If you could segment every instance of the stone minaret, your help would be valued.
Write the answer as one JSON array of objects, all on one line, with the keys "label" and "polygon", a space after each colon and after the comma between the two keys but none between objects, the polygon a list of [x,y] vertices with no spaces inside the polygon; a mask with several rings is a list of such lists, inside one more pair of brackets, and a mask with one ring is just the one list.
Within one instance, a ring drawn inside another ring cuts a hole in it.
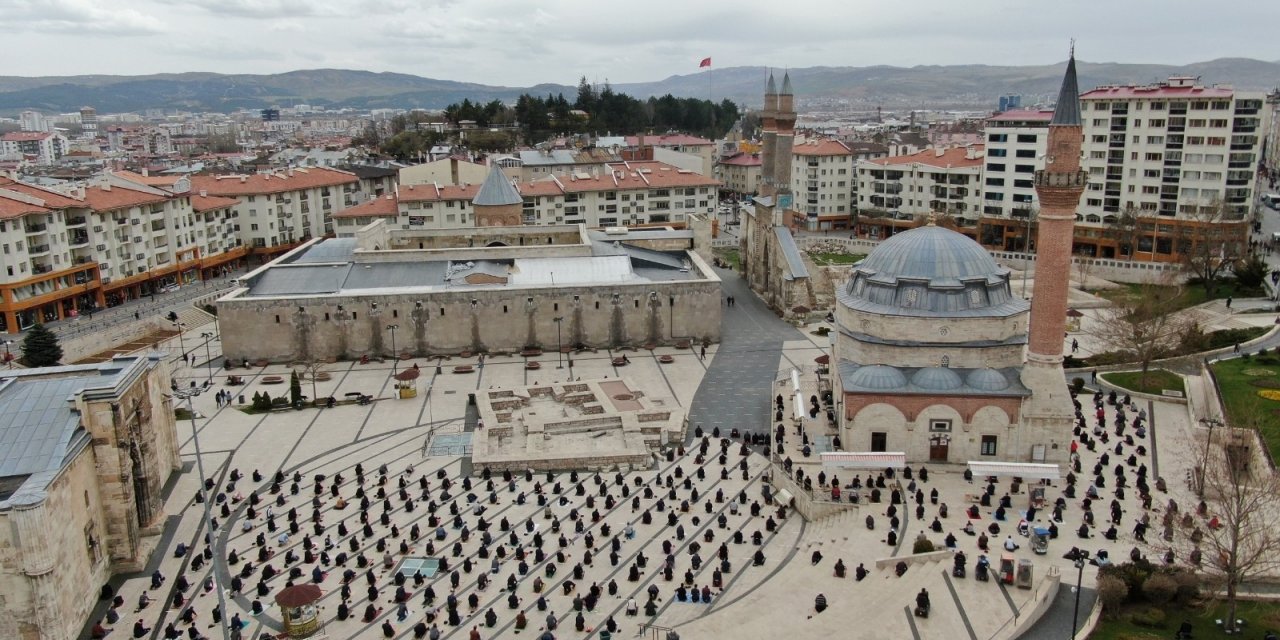
[{"label": "stone minaret", "polygon": [[778,96],[777,110],[774,116],[774,121],[777,132],[774,155],[774,179],[776,187],[777,201],[774,224],[782,224],[781,217],[785,210],[792,208],[791,195],[792,163],[796,116],[792,87],[788,72],[784,74],[781,91]]},{"label": "stone minaret", "polygon": [[[1081,169],[1082,126],[1075,63],[1072,51],[1049,130],[1045,169],[1035,173],[1035,187],[1040,204],[1033,294],[1028,332],[1027,361],[1022,374],[1023,382],[1033,393],[1023,404],[1023,425],[1030,438],[1022,443],[1059,445],[1058,450],[1046,445],[1046,460],[1065,459],[1067,453],[1061,446],[1070,441],[1074,412],[1062,367],[1073,231],[1077,207],[1086,185],[1086,175]],[[1019,446],[1018,457],[1030,456],[1031,450]]]},{"label": "stone minaret", "polygon": [[776,193],[774,166],[777,140],[777,132],[775,120],[778,109],[778,98],[774,75],[770,72],[765,90],[764,101],[764,108],[761,114],[762,162],[761,171],[761,196],[767,197],[772,196]]}]

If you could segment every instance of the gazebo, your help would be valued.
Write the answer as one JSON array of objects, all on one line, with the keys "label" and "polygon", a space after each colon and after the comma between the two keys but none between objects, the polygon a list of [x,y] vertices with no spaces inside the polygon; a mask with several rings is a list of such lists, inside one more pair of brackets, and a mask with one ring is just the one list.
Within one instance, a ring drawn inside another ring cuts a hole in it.
[{"label": "gazebo", "polygon": [[323,596],[322,591],[318,585],[309,583],[291,586],[278,593],[275,599],[281,610],[285,633],[292,638],[305,638],[314,634],[320,629],[319,610],[315,603]]},{"label": "gazebo", "polygon": [[1067,327],[1069,331],[1080,331],[1081,323],[1084,314],[1077,309],[1071,308],[1066,312],[1067,322]]},{"label": "gazebo", "polygon": [[394,377],[396,381],[395,386],[399,398],[404,399],[415,398],[417,393],[416,382],[420,375],[420,370],[416,365],[397,373]]}]

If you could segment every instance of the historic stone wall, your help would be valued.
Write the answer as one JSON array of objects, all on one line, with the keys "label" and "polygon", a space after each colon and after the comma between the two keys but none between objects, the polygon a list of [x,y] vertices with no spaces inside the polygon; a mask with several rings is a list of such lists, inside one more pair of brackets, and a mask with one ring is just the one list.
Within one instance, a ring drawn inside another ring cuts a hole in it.
[{"label": "historic stone wall", "polygon": [[[580,343],[598,348],[720,339],[721,297],[718,278],[706,280],[531,289],[464,290],[396,294],[275,299],[230,297],[218,301],[224,353],[232,359],[286,361],[333,358],[357,358],[363,355],[391,354],[393,344],[388,325],[396,324],[395,351],[418,355],[475,352],[518,351],[529,345],[553,351],[559,343],[567,347]],[[564,318],[558,328],[554,318]]]},{"label": "historic stone wall", "polygon": [[[841,437],[846,449],[852,451],[871,451],[871,433],[881,432],[886,434],[886,451],[903,451],[910,462],[926,462],[930,460],[931,438],[945,438],[948,448],[947,462],[955,463],[984,459],[1002,460],[1017,459],[1020,446],[1017,422],[1021,400],[1017,398],[900,396],[875,396],[860,394],[845,394]],[[984,456],[981,452],[982,436],[996,436],[996,454]],[[950,420],[950,431],[934,432],[929,428],[932,420]]]},{"label": "historic stone wall", "polygon": [[950,367],[965,368],[1020,366],[1023,360],[1023,341],[980,347],[964,347],[961,343],[981,341],[1000,342],[1026,335],[1027,314],[1023,313],[1003,319],[981,318],[946,318],[885,316],[854,311],[843,305],[837,305],[835,313],[838,326],[853,332],[895,340],[907,340],[928,344],[903,346],[858,341],[842,332],[837,341],[837,358],[864,364],[892,363],[897,366],[925,367],[939,366],[943,356],[947,357]]}]

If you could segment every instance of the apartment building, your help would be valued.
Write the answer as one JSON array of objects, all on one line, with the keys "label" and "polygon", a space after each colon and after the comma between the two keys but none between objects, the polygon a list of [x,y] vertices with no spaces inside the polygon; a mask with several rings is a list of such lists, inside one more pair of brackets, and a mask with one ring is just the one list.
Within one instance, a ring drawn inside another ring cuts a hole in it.
[{"label": "apartment building", "polygon": [[986,158],[984,170],[982,211],[979,221],[979,241],[986,246],[1010,251],[1021,250],[1031,245],[1025,240],[1031,236],[1030,220],[1038,205],[1033,183],[1035,172],[1045,168],[1048,127],[1054,111],[1037,109],[1004,111],[988,119],[984,133]]},{"label": "apartment building", "polygon": [[804,226],[810,230],[847,229],[850,224],[856,180],[854,155],[851,149],[841,141],[830,139],[812,139],[794,142],[792,149],[791,191],[794,195],[793,209],[804,216]]},{"label": "apartment building", "polygon": [[[1168,81],[1146,86],[1102,86],[1080,95],[1084,128],[1083,167],[1090,180],[1081,206],[1075,252],[1102,257],[1130,255],[1137,259],[1164,261],[1177,260],[1176,247],[1183,237],[1195,235],[1194,228],[1208,222],[1233,226],[1244,241],[1255,202],[1257,172],[1270,105],[1262,92],[1240,92],[1224,86],[1202,86],[1192,77],[1172,77]],[[1141,222],[1135,247],[1121,246],[1103,231],[1125,211],[1134,211]]]},{"label": "apartment building", "polygon": [[[603,172],[578,171],[565,175],[554,175],[537,181],[516,183],[515,188],[523,200],[521,213],[524,225],[584,224],[594,228],[620,226],[684,226],[690,213],[714,214],[718,203],[720,182],[695,172],[652,161],[610,163]],[[334,215],[337,236],[352,236],[357,229],[377,219],[387,219],[393,228],[449,228],[476,225],[474,200],[482,185],[401,184],[393,197],[378,198]]]},{"label": "apartment building", "polygon": [[700,161],[700,167],[684,167],[706,176],[712,176],[714,171],[715,157],[715,143],[710,140],[686,134],[673,133],[675,134],[632,136],[625,137],[627,147],[652,147],[656,149],[665,149],[698,157]]},{"label": "apartment building", "polygon": [[[11,180],[0,180],[0,247],[4,270],[0,275],[0,331],[19,331],[39,322],[59,320],[153,294],[164,286],[179,285],[214,276],[236,263],[243,254],[232,217],[234,200],[190,194],[187,178],[147,178],[133,173],[103,175],[96,183],[62,193]],[[163,187],[146,182],[166,181]]]},{"label": "apartment building", "polygon": [[857,161],[857,206],[861,212],[860,227],[870,237],[886,237],[899,228],[913,227],[915,218],[934,213],[948,215],[962,233],[973,235],[982,209],[982,182],[985,154],[982,144],[948,149],[926,149],[909,155],[893,156]]},{"label": "apartment building", "polygon": [[762,161],[759,153],[744,153],[735,154],[722,159],[715,166],[715,177],[723,183],[723,189],[741,196],[750,196],[759,193],[762,170]]},{"label": "apartment building", "polygon": [[35,131],[8,132],[0,137],[0,158],[7,159],[24,160],[41,165],[53,165],[68,152],[68,139],[60,133]]},{"label": "apartment building", "polygon": [[232,209],[239,222],[239,236],[254,254],[264,257],[281,253],[308,239],[334,232],[332,216],[366,197],[360,190],[360,179],[354,173],[330,168],[310,168],[295,168],[273,173],[245,174],[191,177],[191,188],[196,192],[211,196],[236,199],[237,203]]}]

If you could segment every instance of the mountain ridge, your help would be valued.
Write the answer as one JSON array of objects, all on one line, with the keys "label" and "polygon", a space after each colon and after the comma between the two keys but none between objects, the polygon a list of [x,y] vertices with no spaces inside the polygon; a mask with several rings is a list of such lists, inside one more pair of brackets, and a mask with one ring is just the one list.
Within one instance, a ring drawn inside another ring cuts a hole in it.
[{"label": "mountain ridge", "polygon": [[[12,115],[28,108],[46,112],[68,112],[90,104],[103,113],[126,112],[154,108],[228,112],[241,108],[281,107],[304,103],[333,108],[440,108],[465,98],[485,102],[495,99],[509,102],[526,92],[538,95],[562,92],[572,100],[577,87],[549,82],[521,88],[425,77],[404,73],[322,68],[297,70],[275,74],[224,74],[200,71],[143,75],[0,76],[0,113]],[[879,65],[860,67],[828,65],[789,69],[800,104],[812,106],[834,101],[853,109],[883,107],[989,108],[1000,94],[1019,93],[1027,105],[1055,95],[1066,61],[1049,65],[918,65],[910,67]],[[1184,65],[1077,62],[1082,89],[1104,84],[1152,83],[1174,75],[1200,76],[1204,83],[1231,84],[1241,90],[1271,90],[1280,84],[1280,63],[1244,58],[1223,58]],[[736,66],[689,74],[675,74],[656,81],[612,84],[614,90],[641,98],[669,93],[680,97],[727,98],[752,107],[760,104],[766,66]]]}]

